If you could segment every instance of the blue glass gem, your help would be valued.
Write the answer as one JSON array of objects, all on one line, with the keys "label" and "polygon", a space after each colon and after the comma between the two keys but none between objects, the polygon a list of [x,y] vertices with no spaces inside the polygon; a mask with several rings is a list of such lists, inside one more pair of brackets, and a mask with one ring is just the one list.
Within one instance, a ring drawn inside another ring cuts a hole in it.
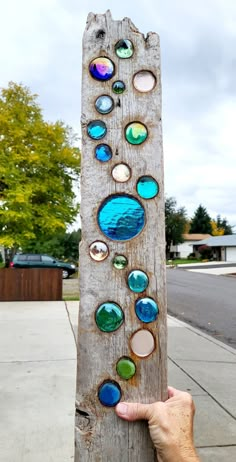
[{"label": "blue glass gem", "polygon": [[116,381],[107,380],[99,387],[98,392],[98,397],[102,405],[110,407],[113,407],[117,405],[121,398],[121,390],[119,385]]},{"label": "blue glass gem", "polygon": [[105,302],[100,305],[97,309],[95,315],[95,320],[98,327],[101,331],[106,332],[112,332],[118,329],[122,324],[124,320],[124,314],[120,306],[113,302]]},{"label": "blue glass gem", "polygon": [[102,162],[106,162],[110,160],[112,157],[112,151],[110,147],[108,145],[104,144],[100,144],[96,146],[95,151],[95,155],[96,159]]},{"label": "blue glass gem", "polygon": [[145,199],[151,199],[155,197],[158,194],[159,190],[159,186],[157,182],[153,177],[149,176],[141,176],[138,181],[136,188],[139,195],[141,197]]},{"label": "blue glass gem", "polygon": [[97,98],[95,103],[95,107],[98,112],[105,115],[106,114],[110,113],[113,109],[114,107],[114,103],[113,98],[108,95],[102,95]]},{"label": "blue glass gem", "polygon": [[130,272],[128,278],[128,285],[130,289],[131,290],[136,293],[140,293],[144,291],[147,287],[149,282],[148,277],[146,273],[140,270],[134,270]]},{"label": "blue glass gem", "polygon": [[98,211],[98,225],[105,236],[114,241],[126,241],[132,239],[140,233],[144,227],[145,223],[145,211],[142,205],[135,197],[124,194],[116,194],[108,197],[101,205]]},{"label": "blue glass gem", "polygon": [[138,299],[135,304],[135,311],[137,316],[141,321],[145,323],[149,323],[155,321],[157,318],[159,310],[157,304],[152,298],[146,297],[144,298]]},{"label": "blue glass gem", "polygon": [[91,76],[97,80],[104,81],[106,81],[112,78],[115,72],[115,68],[114,64],[109,58],[103,57],[97,57],[99,58],[95,58],[91,63],[90,62],[89,69]]},{"label": "blue glass gem", "polygon": [[103,121],[99,120],[94,120],[89,123],[87,127],[87,132],[90,137],[91,138],[95,140],[99,140],[103,138],[106,134],[107,133],[107,129],[105,124]]}]

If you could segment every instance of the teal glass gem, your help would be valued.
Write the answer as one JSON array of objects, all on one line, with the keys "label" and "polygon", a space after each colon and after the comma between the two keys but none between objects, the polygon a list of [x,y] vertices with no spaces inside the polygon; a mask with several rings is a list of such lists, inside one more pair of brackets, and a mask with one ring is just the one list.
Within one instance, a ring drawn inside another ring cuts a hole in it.
[{"label": "teal glass gem", "polygon": [[98,112],[104,115],[109,113],[113,110],[114,106],[114,103],[113,98],[108,95],[102,95],[97,98],[95,102],[95,107]]},{"label": "teal glass gem", "polygon": [[115,68],[114,64],[109,58],[103,57],[99,57],[97,58],[96,58],[91,62],[89,66],[89,70],[91,75],[94,79],[102,81],[106,81],[112,78],[115,72]]},{"label": "teal glass gem", "polygon": [[113,302],[105,302],[100,305],[97,309],[95,315],[95,320],[98,327],[101,331],[106,332],[112,332],[118,329],[122,324],[124,320],[124,314],[122,310],[119,305]]},{"label": "teal glass gem", "polygon": [[100,144],[96,146],[95,151],[95,155],[96,159],[102,162],[106,162],[110,160],[112,157],[112,152],[111,147],[105,144]]},{"label": "teal glass gem", "polygon": [[124,379],[127,380],[131,379],[135,374],[136,372],[136,366],[134,362],[131,358],[127,357],[122,357],[122,359],[121,357],[117,363],[116,368],[116,369],[119,376]]},{"label": "teal glass gem", "polygon": [[141,144],[147,139],[148,133],[147,129],[144,124],[143,124],[139,122],[132,122],[126,127],[125,131],[125,135],[126,139],[129,143],[133,145],[137,145]]},{"label": "teal glass gem", "polygon": [[135,197],[125,194],[118,194],[107,197],[98,209],[98,225],[105,236],[114,241],[127,241],[138,235],[144,227],[145,223],[145,211],[142,205]]},{"label": "teal glass gem", "polygon": [[113,266],[117,269],[123,269],[128,265],[128,261],[126,257],[123,255],[116,255],[113,260]]},{"label": "teal glass gem", "polygon": [[132,42],[128,39],[123,39],[119,41],[118,41],[115,46],[115,51],[118,57],[122,59],[126,59],[132,57],[132,56],[134,52],[134,47]]},{"label": "teal glass gem", "polygon": [[136,301],[135,306],[135,311],[137,316],[140,320],[141,321],[145,323],[149,323],[155,321],[157,318],[159,311],[157,303],[152,298],[146,297],[140,299]]},{"label": "teal glass gem", "polygon": [[118,383],[114,381],[108,380],[101,385],[100,386],[98,390],[98,398],[102,405],[109,407],[113,407],[117,405],[121,398],[121,389]]},{"label": "teal glass gem", "polygon": [[128,285],[131,291],[135,292],[136,293],[140,293],[144,291],[148,287],[149,281],[148,277],[146,273],[140,270],[134,270],[130,272],[128,276]]},{"label": "teal glass gem", "polygon": [[149,176],[144,176],[140,177],[137,183],[136,188],[139,195],[141,197],[145,199],[151,199],[155,197],[159,192],[159,186],[157,182],[153,177]]},{"label": "teal glass gem", "polygon": [[112,89],[115,94],[122,94],[125,90],[125,85],[123,81],[117,80],[119,81],[115,81],[112,86]]},{"label": "teal glass gem", "polygon": [[99,120],[94,120],[89,123],[87,127],[87,132],[90,138],[94,139],[95,140],[99,140],[103,138],[106,134],[107,133],[107,129],[106,125],[103,121]]}]

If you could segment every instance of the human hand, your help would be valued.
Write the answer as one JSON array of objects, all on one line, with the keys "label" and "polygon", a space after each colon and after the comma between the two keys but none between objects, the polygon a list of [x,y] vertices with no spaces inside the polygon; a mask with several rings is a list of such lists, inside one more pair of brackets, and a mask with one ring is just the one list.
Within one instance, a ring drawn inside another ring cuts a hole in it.
[{"label": "human hand", "polygon": [[156,402],[151,404],[131,403],[119,403],[115,409],[118,416],[128,421],[147,420],[149,427],[150,435],[157,451],[158,462],[196,462],[200,460],[197,455],[194,447],[193,436],[193,421],[195,410],[193,400],[190,394],[168,387],[168,399],[164,402]]}]

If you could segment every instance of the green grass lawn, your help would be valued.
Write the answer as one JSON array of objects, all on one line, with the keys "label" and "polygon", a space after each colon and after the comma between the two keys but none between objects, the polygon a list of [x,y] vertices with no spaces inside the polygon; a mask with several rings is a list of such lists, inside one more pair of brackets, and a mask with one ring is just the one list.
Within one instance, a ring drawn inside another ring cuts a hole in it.
[{"label": "green grass lawn", "polygon": [[185,258],[187,259],[182,258],[184,259],[179,259],[167,260],[166,264],[169,265],[187,264],[198,263],[202,261],[199,259],[189,259]]}]

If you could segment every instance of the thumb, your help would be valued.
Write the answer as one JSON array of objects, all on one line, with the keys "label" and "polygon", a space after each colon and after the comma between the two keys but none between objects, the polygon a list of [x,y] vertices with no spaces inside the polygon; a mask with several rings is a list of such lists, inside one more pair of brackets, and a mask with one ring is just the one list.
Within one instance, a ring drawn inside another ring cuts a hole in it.
[{"label": "thumb", "polygon": [[121,402],[116,406],[115,410],[117,415],[123,419],[126,420],[130,421],[143,420],[148,420],[151,418],[152,412],[152,404],[130,403],[125,402]]}]

